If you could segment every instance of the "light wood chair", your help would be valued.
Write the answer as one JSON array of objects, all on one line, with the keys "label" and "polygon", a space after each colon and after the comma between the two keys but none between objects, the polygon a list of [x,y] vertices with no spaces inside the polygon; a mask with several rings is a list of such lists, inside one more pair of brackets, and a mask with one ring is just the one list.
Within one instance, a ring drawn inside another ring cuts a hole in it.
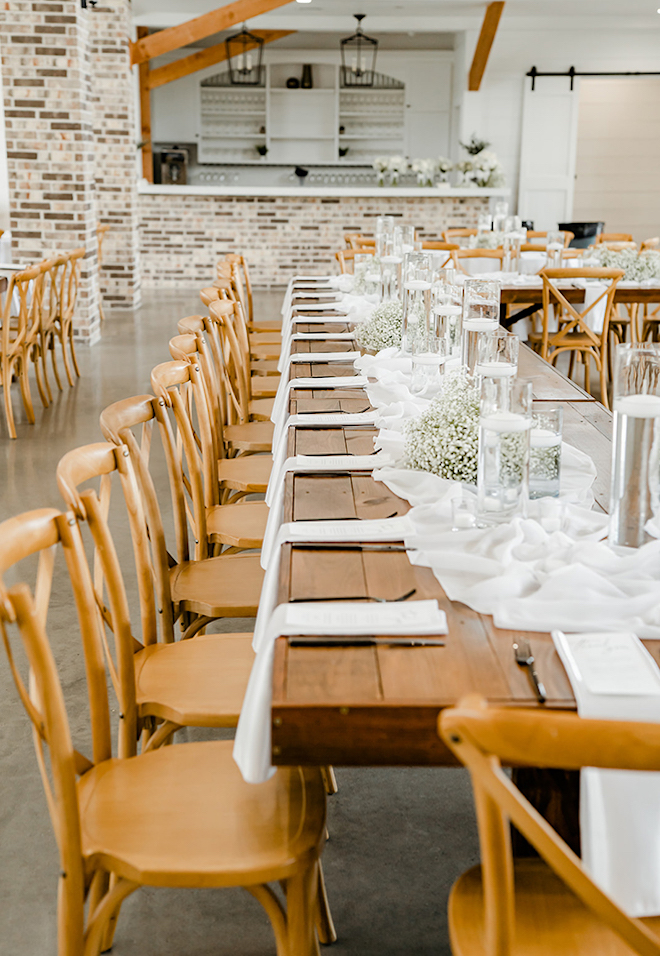
[{"label": "light wood chair", "polygon": [[[64,455],[57,467],[57,484],[68,509],[75,514],[82,527],[88,526],[93,545],[93,585],[97,607],[105,609],[100,622],[112,635],[108,642],[109,664],[122,708],[119,745],[121,757],[136,754],[138,738],[142,737],[142,752],[165,743],[182,726],[236,727],[254,657],[249,633],[197,636],[192,640],[175,641],[174,614],[165,570],[157,591],[166,599],[157,602],[153,581],[148,526],[138,481],[125,446],[99,443],[78,448]],[[122,573],[108,519],[114,482],[121,482],[133,542],[141,615],[141,633],[132,628]]]},{"label": "light wood chair", "polygon": [[[527,241],[532,242],[536,239],[547,238],[547,231],[541,230],[527,230]],[[574,233],[567,230],[558,230],[563,233],[564,239],[564,248],[568,248],[570,246],[570,242],[574,239]],[[546,248],[544,244],[542,248]]]},{"label": "light wood chair", "polygon": [[453,227],[447,229],[442,232],[442,237],[445,242],[451,242],[457,239],[465,239],[478,235],[478,229],[475,227]]},{"label": "light wood chair", "polygon": [[[14,376],[18,380],[25,412],[29,423],[34,425],[35,417],[30,388],[30,365],[34,363],[38,388],[43,406],[47,407],[49,403],[42,377],[43,365],[40,353],[41,344],[40,337],[41,289],[44,275],[43,264],[39,264],[11,274],[5,296],[0,343],[0,382],[3,388],[5,416],[10,437],[15,439],[17,435],[11,397],[11,386]],[[18,313],[14,316],[14,299],[18,299]]]},{"label": "light wood chair", "polygon": [[[67,254],[67,260],[66,265],[61,271],[60,313],[56,326],[61,345],[66,374],[70,387],[74,384],[71,365],[77,377],[81,377],[75,350],[73,320],[80,281],[81,262],[86,254],[85,248],[81,247]],[[67,346],[70,353],[70,362],[67,350]]]},{"label": "light wood chair", "polygon": [[354,268],[354,263],[355,255],[364,254],[358,249],[343,249],[335,253],[335,257],[339,265],[341,274],[353,274]]},{"label": "light wood chair", "polygon": [[620,243],[633,243],[633,238],[632,234],[624,233],[602,233],[595,237],[595,244]]},{"label": "light wood chair", "polygon": [[[112,227],[108,224],[103,224],[99,221],[96,228],[97,240],[97,259],[98,263],[99,277],[102,275],[103,259],[103,244],[106,234]],[[103,296],[100,288],[99,290],[99,311],[101,322],[105,321],[105,317],[103,307]]]},{"label": "light wood chair", "polygon": [[173,412],[179,443],[186,458],[189,480],[193,472],[198,470],[204,476],[205,500],[207,507],[220,503],[236,502],[247,494],[265,494],[272,469],[272,457],[268,455],[251,455],[229,458],[215,435],[208,411],[207,400],[199,367],[186,361],[162,363],[152,370],[151,382],[154,393]]},{"label": "light wood chair", "polygon": [[238,296],[242,304],[250,334],[273,333],[281,333],[281,317],[271,320],[256,317],[254,305],[253,289],[251,280],[248,260],[243,254],[230,254],[225,257],[226,261],[230,263],[232,270],[231,276],[234,281]]},{"label": "light wood chair", "polygon": [[273,376],[262,376],[268,380],[267,397],[262,397],[264,391],[259,391],[260,386],[259,377],[250,375],[248,346],[245,340],[244,328],[240,320],[240,304],[226,300],[217,300],[209,306],[209,316],[217,325],[226,375],[226,383],[232,404],[236,411],[239,423],[250,421],[269,421],[272,413],[274,398],[270,397],[276,389],[275,383],[279,380]]},{"label": "light wood chair", "polygon": [[[104,644],[96,600],[76,519],[49,508],[14,517],[0,525],[0,618],[3,639],[16,688],[32,725],[36,754],[59,852],[58,951],[64,956],[96,956],[111,945],[119,910],[124,900],[140,887],[204,888],[243,887],[259,901],[272,924],[278,956],[313,956],[319,952],[314,926],[319,876],[319,857],[325,841],[325,795],[320,772],[312,768],[282,768],[264,785],[245,784],[232,758],[232,740],[178,744],[129,758],[112,756],[111,712],[115,704],[108,692]],[[91,757],[75,749],[61,684],[46,628],[55,547],[62,546],[77,602],[71,625],[80,632],[88,690]],[[8,589],[4,578],[16,563],[29,556],[39,556],[38,585],[32,590],[24,581]],[[24,677],[14,649],[14,628],[18,630],[30,673]],[[286,896],[286,910],[271,885],[280,882]],[[125,669],[129,676],[133,667],[132,654]]]},{"label": "light wood chair", "polygon": [[660,247],[660,237],[654,237],[648,239],[641,242],[640,247],[640,252],[656,250]]},{"label": "light wood chair", "polygon": [[[608,409],[607,374],[608,339],[614,304],[614,297],[618,282],[625,274],[623,270],[598,268],[561,269],[544,269],[540,272],[543,282],[543,327],[540,336],[540,352],[543,358],[555,365],[559,356],[566,352],[570,353],[569,378],[573,373],[575,357],[584,363],[584,387],[591,395],[590,376],[590,360],[593,359],[599,372],[602,402]],[[580,309],[568,301],[557,283],[563,279],[584,279],[603,279],[609,284],[599,297],[587,307]],[[591,330],[589,312],[604,299],[605,311],[601,332]],[[549,331],[551,320],[551,306],[559,329],[553,333]],[[538,334],[530,333],[530,342],[538,345]]]},{"label": "light wood chair", "polygon": [[281,320],[274,326],[267,327],[261,326],[256,327],[251,323],[249,318],[252,307],[246,293],[243,276],[239,263],[235,261],[226,261],[217,265],[218,278],[213,283],[214,287],[219,289],[224,297],[228,297],[240,303],[249,339],[256,344],[281,342]]},{"label": "light wood chair", "polygon": [[[469,274],[467,270],[462,267],[461,260],[472,259],[488,259],[499,260],[499,268],[501,271],[504,257],[504,252],[502,248],[494,249],[482,249],[478,248],[472,249],[463,249],[459,248],[451,253],[451,257],[457,269],[465,274]],[[484,273],[483,276],[487,277],[488,273]]]},{"label": "light wood chair", "polygon": [[368,236],[361,234],[345,234],[344,239],[346,243],[347,249],[352,249],[357,251],[366,250],[374,250],[376,246],[376,241],[374,237]]},{"label": "light wood chair", "polygon": [[[569,953],[573,956],[592,956],[597,953],[612,956],[660,956],[660,917],[637,919],[629,917],[595,883],[573,851],[522,794],[502,768],[502,764],[575,770],[587,767],[657,772],[660,768],[660,725],[653,723],[583,719],[574,714],[551,711],[499,709],[474,696],[463,699],[457,707],[444,710],[439,720],[439,733],[449,748],[470,771],[475,800],[481,850],[481,864],[465,872],[454,885],[449,899],[449,931],[453,956],[520,956],[531,953]],[[537,849],[540,859],[513,859],[511,847],[511,824]]]},{"label": "light wood chair", "polygon": [[[100,419],[102,434],[110,443],[127,450],[140,488],[146,525],[142,536],[150,542],[151,578],[154,583],[159,607],[171,607],[174,622],[180,621],[185,637],[193,636],[213,620],[228,617],[255,617],[263,579],[258,555],[246,554],[212,556],[214,530],[208,526],[203,478],[196,469],[184,477],[184,462],[177,447],[165,406],[151,395],[125,399],[105,408]],[[174,548],[168,548],[157,495],[149,466],[149,451],[153,426],[156,421],[167,465],[175,536]],[[245,533],[245,525],[238,517],[233,520],[237,534]]]},{"label": "light wood chair", "polygon": [[228,300],[236,304],[235,314],[239,335],[249,357],[251,368],[254,361],[267,361],[276,362],[279,357],[281,346],[281,333],[263,332],[256,334],[249,334],[245,320],[245,314],[239,300],[233,280],[229,278],[220,278],[215,281],[213,287],[201,290],[200,297],[205,305],[209,308],[214,302]]},{"label": "light wood chair", "polygon": [[[229,404],[224,383],[224,369],[217,367],[212,349],[206,339],[204,321],[202,317],[190,317],[180,323],[185,332],[171,339],[169,345],[171,357],[176,361],[188,361],[199,365],[208,399],[210,417],[217,436],[218,443],[226,442],[228,457],[234,457],[242,453],[271,452],[274,427],[273,422],[249,422],[239,425],[226,423],[234,418],[229,413]],[[198,320],[192,328],[194,318]]]},{"label": "light wood chair", "polygon": [[41,300],[40,305],[39,333],[40,339],[40,358],[42,363],[44,384],[50,402],[53,398],[47,371],[47,357],[50,352],[53,371],[58,389],[63,390],[56,357],[56,345],[61,344],[58,326],[61,310],[62,275],[67,265],[68,258],[66,254],[43,262],[43,279],[40,291]]}]

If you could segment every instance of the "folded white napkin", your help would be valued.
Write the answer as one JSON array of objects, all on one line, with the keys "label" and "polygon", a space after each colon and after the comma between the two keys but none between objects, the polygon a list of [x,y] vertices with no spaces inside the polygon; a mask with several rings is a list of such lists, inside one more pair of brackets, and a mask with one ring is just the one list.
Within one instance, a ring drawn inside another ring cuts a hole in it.
[{"label": "folded white napkin", "polygon": [[[654,916],[660,914],[660,773],[588,769],[582,770],[580,811],[582,859],[595,882],[632,917]],[[580,716],[584,718],[660,722],[660,669],[634,633],[614,632],[571,634],[555,631],[552,636],[574,691]]]},{"label": "folded white napkin", "polygon": [[236,762],[245,780],[250,783],[262,783],[275,772],[270,763],[271,745],[271,731],[272,675],[274,644],[278,636],[311,634],[328,635],[433,635],[447,633],[446,615],[438,608],[437,600],[381,604],[350,602],[316,602],[282,605],[274,609],[270,607],[266,626],[258,637],[255,628],[255,649],[257,653],[252,669],[237,728],[233,753]]},{"label": "folded white napkin", "polygon": [[329,279],[329,284],[334,288],[342,292],[347,293],[352,291],[354,283],[354,277],[350,274],[343,274],[338,276],[334,276]]},{"label": "folded white napkin", "polygon": [[311,413],[291,414],[281,427],[277,426],[274,429],[272,445],[273,465],[272,472],[277,472],[286,457],[286,452],[289,428],[299,426],[318,428],[324,428],[328,426],[355,426],[375,424],[376,418],[376,411],[369,411],[360,413],[346,413],[342,412],[317,414]]},{"label": "folded white napkin", "polygon": [[361,356],[361,352],[356,350],[355,351],[321,352],[297,353],[289,355],[288,360],[290,364],[321,363],[337,362],[352,363]]},{"label": "folded white napkin", "polygon": [[271,415],[271,420],[276,424],[284,419],[288,412],[288,404],[289,394],[292,389],[323,389],[321,390],[348,388],[361,388],[367,384],[367,379],[361,376],[311,377],[304,377],[288,380],[283,376],[280,380]]}]

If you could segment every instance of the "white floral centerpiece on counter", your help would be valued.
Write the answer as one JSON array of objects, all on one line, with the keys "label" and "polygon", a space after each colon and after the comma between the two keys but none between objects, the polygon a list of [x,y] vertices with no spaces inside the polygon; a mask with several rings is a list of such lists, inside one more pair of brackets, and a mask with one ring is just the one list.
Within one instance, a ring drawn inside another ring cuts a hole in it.
[{"label": "white floral centerpiece on counter", "polygon": [[408,160],[403,156],[390,156],[388,167],[392,186],[398,186],[400,177],[408,170]]},{"label": "white floral centerpiece on counter", "polygon": [[401,303],[397,300],[392,300],[381,304],[374,309],[369,318],[357,328],[355,336],[357,344],[363,349],[376,352],[392,347],[400,347],[402,335],[402,317],[403,311]]},{"label": "white floral centerpiece on counter", "polygon": [[376,172],[379,186],[385,186],[385,177],[389,169],[389,165],[390,157],[382,156],[380,157],[375,157],[372,163],[372,167]]},{"label": "white floral centerpiece on counter", "polygon": [[638,254],[636,249],[630,248],[619,250],[608,249],[604,244],[593,248],[589,253],[590,257],[597,259],[602,267],[621,269],[625,270],[625,280],[639,281],[660,279],[660,252],[651,249]]},{"label": "white floral centerpiece on counter", "polygon": [[411,169],[417,176],[418,185],[432,187],[434,184],[435,175],[438,168],[437,160],[430,158],[424,159],[416,159],[411,162]]},{"label": "white floral centerpiece on counter", "polygon": [[460,372],[453,375],[446,375],[442,393],[422,415],[406,424],[405,457],[407,467],[434,473],[444,478],[476,485],[478,454],[480,390],[468,381]]},{"label": "white floral centerpiece on counter", "polygon": [[497,156],[493,151],[488,149],[490,144],[486,141],[478,139],[474,133],[469,142],[461,144],[471,158],[463,160],[456,165],[456,169],[461,175],[464,182],[472,183],[481,188],[492,188],[504,185],[504,177],[502,168]]},{"label": "white floral centerpiece on counter", "polygon": [[453,162],[447,157],[439,156],[436,162],[436,167],[440,177],[440,182],[447,182],[449,173],[451,172],[454,167]]}]

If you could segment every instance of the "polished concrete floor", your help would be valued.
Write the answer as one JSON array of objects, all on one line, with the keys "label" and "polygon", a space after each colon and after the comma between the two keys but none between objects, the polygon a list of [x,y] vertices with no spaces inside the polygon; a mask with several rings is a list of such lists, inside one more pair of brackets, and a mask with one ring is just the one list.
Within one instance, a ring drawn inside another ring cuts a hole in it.
[{"label": "polished concrete floor", "polygon": [[[340,940],[327,951],[338,956],[444,956],[450,952],[446,924],[447,895],[454,879],[477,859],[478,852],[469,781],[464,771],[417,769],[338,769],[340,792],[329,800],[330,839],[324,857],[327,885]],[[100,440],[98,413],[112,401],[149,391],[149,372],[156,363],[169,360],[167,344],[179,317],[199,311],[195,291],[177,293],[145,294],[143,307],[135,312],[108,312],[101,343],[91,349],[79,348],[82,377],[73,389],[65,388],[48,410],[37,409],[37,425],[29,426],[19,410],[20,398],[15,396],[19,439],[11,442],[0,422],[1,520],[30,508],[61,505],[55,480],[55,464],[68,449]],[[0,726],[0,956],[53,956],[57,953],[55,912],[58,859],[34,754],[29,726],[12,684],[4,656],[0,650],[0,696],[3,711]],[[245,891],[183,891],[141,890],[124,904],[113,951],[119,956],[274,956],[275,948],[269,926],[258,905]],[[57,570],[48,627],[59,665],[76,745],[85,751],[86,705],[82,655],[74,628],[66,576]],[[117,511],[116,534],[130,585],[131,556],[127,532]],[[261,308],[276,309],[279,296],[271,294],[258,297]],[[230,621],[224,630],[250,630],[250,621]],[[158,459],[154,463],[160,488],[166,490]]]}]

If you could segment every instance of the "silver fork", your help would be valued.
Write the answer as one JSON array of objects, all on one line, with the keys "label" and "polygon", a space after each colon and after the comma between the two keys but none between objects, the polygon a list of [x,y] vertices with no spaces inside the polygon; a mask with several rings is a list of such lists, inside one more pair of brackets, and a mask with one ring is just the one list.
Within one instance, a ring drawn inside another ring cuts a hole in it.
[{"label": "silver fork", "polygon": [[519,666],[527,668],[529,674],[532,681],[537,698],[540,703],[545,703],[547,699],[547,694],[544,686],[540,679],[534,666],[535,660],[528,640],[524,639],[520,639],[512,645],[516,662]]}]

